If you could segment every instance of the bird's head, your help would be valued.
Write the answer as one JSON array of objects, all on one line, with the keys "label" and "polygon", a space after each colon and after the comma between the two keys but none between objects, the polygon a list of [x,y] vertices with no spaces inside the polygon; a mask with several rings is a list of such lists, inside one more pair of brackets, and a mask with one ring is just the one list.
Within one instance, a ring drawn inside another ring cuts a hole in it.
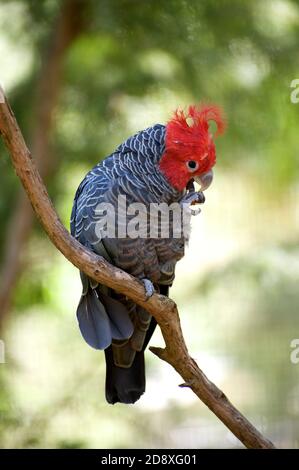
[{"label": "bird's head", "polygon": [[201,190],[204,190],[211,184],[213,177],[212,167],[216,164],[216,154],[213,136],[209,130],[209,122],[214,121],[218,127],[214,137],[224,132],[225,128],[225,122],[223,118],[221,109],[214,105],[205,105],[197,106],[193,105],[188,108],[187,114],[181,110],[177,110],[166,126],[165,151],[160,160],[159,167],[161,171],[172,186],[178,190],[182,191],[187,185],[189,181],[193,179],[201,185]]}]

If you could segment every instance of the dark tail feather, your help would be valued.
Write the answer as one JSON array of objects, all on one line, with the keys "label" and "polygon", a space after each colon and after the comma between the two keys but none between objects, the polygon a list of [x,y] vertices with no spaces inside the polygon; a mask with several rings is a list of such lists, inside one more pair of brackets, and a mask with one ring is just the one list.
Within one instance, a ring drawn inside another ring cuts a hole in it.
[{"label": "dark tail feather", "polygon": [[106,399],[108,403],[113,404],[118,402],[128,404],[132,404],[136,402],[145,391],[145,375],[144,352],[142,351],[136,353],[135,358],[130,368],[125,368],[119,367],[114,364],[112,348],[111,346],[105,350],[106,368]]},{"label": "dark tail feather", "polygon": [[145,391],[145,374],[144,351],[148,344],[157,324],[155,319],[152,317],[150,325],[146,335],[142,351],[135,353],[135,357],[131,367],[127,368],[119,367],[114,364],[113,354],[111,346],[105,350],[106,368],[106,382],[105,386],[107,403],[114,404],[118,402],[128,404],[133,404],[138,400]]},{"label": "dark tail feather", "polygon": [[[142,351],[136,353],[132,366],[128,368],[119,367],[114,364],[112,346],[105,349],[106,369],[106,382],[105,387],[107,403],[114,404],[118,402],[128,404],[133,404],[138,400],[145,391],[145,374],[144,351],[148,344],[155,329],[157,324],[156,320],[152,317],[150,325],[146,334]],[[169,286],[159,286],[161,294],[168,295]]]}]

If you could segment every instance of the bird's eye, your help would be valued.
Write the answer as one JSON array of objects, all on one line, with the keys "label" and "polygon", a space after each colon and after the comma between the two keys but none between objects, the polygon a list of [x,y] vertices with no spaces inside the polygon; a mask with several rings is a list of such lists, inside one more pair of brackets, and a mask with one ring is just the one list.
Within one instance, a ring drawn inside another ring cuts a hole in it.
[{"label": "bird's eye", "polygon": [[198,162],[194,161],[195,160],[191,160],[186,163],[187,167],[189,170],[189,171],[193,172],[197,170],[198,168]]}]

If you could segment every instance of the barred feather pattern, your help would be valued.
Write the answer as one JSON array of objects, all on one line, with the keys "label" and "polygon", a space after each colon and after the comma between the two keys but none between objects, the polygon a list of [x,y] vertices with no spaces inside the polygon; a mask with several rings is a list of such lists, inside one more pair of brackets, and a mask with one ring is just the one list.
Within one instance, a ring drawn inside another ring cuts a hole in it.
[{"label": "barred feather pattern", "polygon": [[[79,186],[75,196],[71,219],[71,232],[81,243],[139,279],[150,278],[158,292],[162,285],[171,285],[173,281],[176,262],[184,256],[185,238],[128,238],[108,238],[100,239],[96,230],[96,225],[102,216],[96,209],[99,203],[105,202],[111,204],[117,209],[118,195],[125,195],[127,205],[136,202],[143,202],[148,209],[150,203],[159,203],[164,202],[168,204],[179,201],[185,193],[172,188],[159,169],[159,162],[165,149],[165,126],[158,124],[136,134],[128,139],[117,148],[115,152],[98,164],[88,173]],[[111,341],[114,361],[115,366],[127,368],[131,367],[137,351],[142,351],[148,329],[152,319],[148,313],[129,300],[113,291],[96,284],[82,276],[86,296],[90,288],[96,290],[99,300],[103,292],[126,307],[129,316],[134,328],[132,336],[124,339],[106,338],[107,346]],[[120,391],[115,396],[108,393],[107,401],[112,402],[126,400],[119,398]],[[145,231],[150,234],[149,221]],[[127,217],[126,224],[131,219]]]},{"label": "barred feather pattern", "polygon": [[[102,215],[97,213],[96,209],[99,203],[105,202],[111,204],[117,209],[118,195],[125,195],[127,206],[135,202],[142,202],[147,206],[151,203],[159,203],[164,202],[169,204],[181,200],[183,192],[178,191],[170,185],[161,172],[158,165],[165,148],[165,126],[158,124],[129,138],[117,148],[115,152],[98,164],[89,172],[81,183],[76,193],[71,220],[71,232],[80,242],[97,252],[97,246],[99,242],[98,235],[95,228]],[[110,254],[117,265],[123,269],[127,270],[133,275],[141,278],[145,271],[141,269],[144,264],[158,268],[159,260],[163,263],[172,259],[173,253],[178,251],[178,246],[182,246],[182,239],[132,239],[124,238],[105,242],[105,245],[110,246]],[[119,255],[124,252],[132,252],[132,257],[121,260]],[[157,281],[158,273],[154,276],[148,275],[150,280]],[[133,253],[135,249],[135,263],[133,263]],[[151,229],[147,227],[148,237]],[[126,223],[131,219],[128,215]]]},{"label": "barred feather pattern", "polygon": [[115,152],[98,164],[89,172],[81,183],[77,191],[71,221],[71,232],[79,240],[82,230],[87,230],[85,220],[93,221],[95,208],[101,201],[110,202],[113,198],[111,191],[115,193],[117,189],[127,196],[131,195],[134,201],[147,203],[156,202],[169,202],[179,200],[181,193],[173,188],[167,181],[158,168],[158,164],[165,148],[165,126],[157,124],[131,137],[118,147]]}]

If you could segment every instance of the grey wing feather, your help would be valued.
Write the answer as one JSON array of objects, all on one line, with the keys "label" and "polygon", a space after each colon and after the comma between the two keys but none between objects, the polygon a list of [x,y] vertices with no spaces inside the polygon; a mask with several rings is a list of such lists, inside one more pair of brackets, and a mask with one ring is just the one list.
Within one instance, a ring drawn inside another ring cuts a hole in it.
[{"label": "grey wing feather", "polygon": [[118,340],[122,340],[130,338],[133,334],[134,328],[133,324],[129,317],[127,308],[120,302],[105,294],[99,292],[99,297],[104,305],[108,316],[110,321],[111,328],[112,338]]},{"label": "grey wing feather", "polygon": [[120,340],[125,340],[131,337],[134,331],[134,327],[126,308],[122,303],[117,300],[112,298],[101,291],[101,287],[106,291],[105,287],[97,285],[97,288],[91,288],[88,277],[81,273],[81,278],[83,282],[83,290],[77,311],[77,316],[81,333],[86,342],[92,347],[96,349],[104,349],[110,345],[113,339]]},{"label": "grey wing feather", "polygon": [[[71,218],[71,233],[83,244],[104,257],[109,261],[139,278],[147,277],[154,282],[158,282],[162,266],[156,254],[156,249],[152,242],[142,243],[130,240],[106,239],[100,241],[94,229],[100,217],[95,209],[100,202],[109,202],[115,205],[118,193],[122,192],[134,201],[143,201],[148,202],[179,198],[178,194],[167,182],[157,169],[157,164],[164,151],[165,127],[161,125],[156,125],[135,135],[119,146],[114,153],[92,169],[86,176],[80,185],[76,193]],[[136,306],[132,309],[130,304],[123,298],[119,299],[116,293],[98,284],[81,274],[83,291],[77,314],[82,335],[91,346],[102,349],[114,342],[113,350],[117,348],[117,341],[127,340],[127,346],[134,350],[130,355],[134,358],[135,351],[140,349],[151,319],[148,313]]]},{"label": "grey wing feather", "polygon": [[81,297],[77,311],[77,317],[81,333],[86,342],[92,347],[96,349],[105,349],[110,345],[112,340],[111,329],[109,319],[105,309],[103,305],[96,296],[96,292],[92,289],[87,294]]}]

